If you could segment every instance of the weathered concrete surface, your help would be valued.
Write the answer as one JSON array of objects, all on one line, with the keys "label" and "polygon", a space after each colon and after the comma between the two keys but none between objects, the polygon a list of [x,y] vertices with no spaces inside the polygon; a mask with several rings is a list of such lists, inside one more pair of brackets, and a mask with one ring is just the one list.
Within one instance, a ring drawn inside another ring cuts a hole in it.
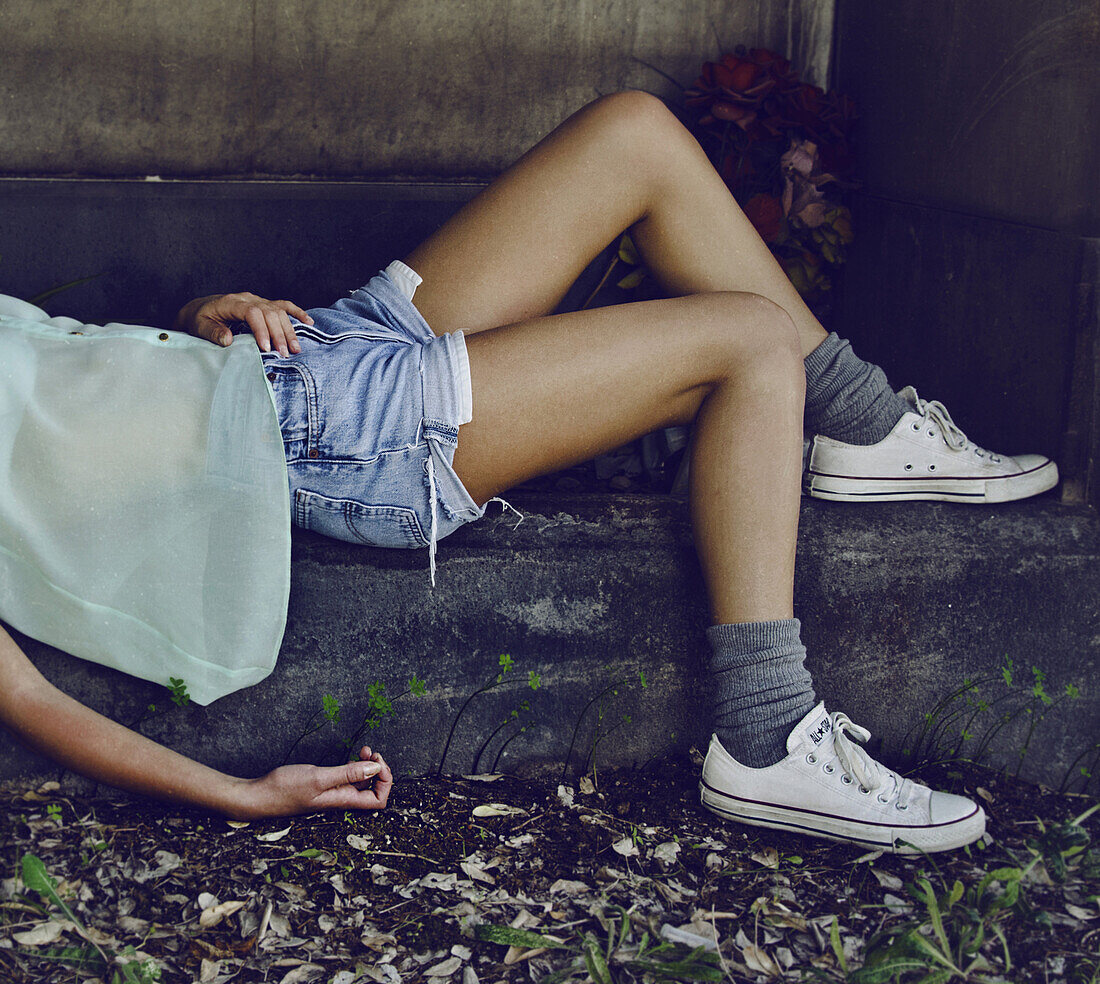
[{"label": "weathered concrete surface", "polygon": [[[1041,452],[1057,457],[1063,452],[1070,373],[1079,331],[1087,330],[1080,307],[1082,240],[1078,237],[1034,227],[859,194],[852,203],[856,236],[836,313],[836,329],[851,340],[859,356],[883,366],[895,387],[913,383],[923,397],[941,400],[974,441],[997,451],[1008,453]],[[1071,452],[1059,463],[1073,465]]]},{"label": "weathered concrete surface", "polygon": [[[342,721],[303,742],[294,757],[324,759],[341,753],[340,741],[366,712],[368,684],[378,679],[395,695],[414,672],[428,683],[426,696],[397,699],[393,715],[371,738],[402,774],[438,769],[450,729],[466,697],[497,674],[500,653],[514,657],[513,684],[477,697],[459,720],[444,766],[449,771],[490,770],[505,739],[526,721],[531,728],[508,744],[498,763],[506,769],[560,771],[579,719],[573,766],[580,767],[593,744],[600,702],[587,706],[607,684],[623,681],[604,701],[597,763],[640,763],[675,746],[703,743],[707,735],[703,646],[705,604],[684,504],[664,497],[514,497],[526,519],[495,513],[441,544],[437,587],[430,589],[424,553],[357,548],[296,531],[289,624],[279,664],[268,681],[205,708],[174,709],[162,689],[28,643],[29,652],[48,677],[86,702],[124,722],[135,720],[152,700],[161,709],[141,726],[146,733],[220,768],[254,774],[276,765],[318,711],[326,692],[340,700]],[[833,708],[844,709],[897,751],[910,727],[966,679],[983,679],[981,696],[996,698],[1006,658],[1013,660],[1017,680],[1031,686],[1033,665],[1046,673],[1046,691],[1057,696],[1069,682],[1081,687],[1082,697],[1054,709],[1038,730],[1024,763],[1024,775],[1057,785],[1077,755],[1100,738],[1100,567],[1100,526],[1094,513],[1045,501],[988,509],[929,504],[804,504],[796,600],[819,692]],[[0,748],[0,775],[49,770],[45,763],[5,742]],[[1013,764],[1022,734],[1007,728],[993,745],[996,758]],[[477,750],[526,698],[531,707],[493,737],[478,761]],[[530,670],[542,675],[537,692],[525,686]]]},{"label": "weathered concrete surface", "polygon": [[836,61],[838,85],[856,99],[860,114],[858,174],[870,194],[1090,236],[1100,235],[1100,186],[1096,164],[1100,151],[1100,7],[1092,0],[997,0],[928,0],[922,3],[883,3],[878,0],[838,0]]},{"label": "weathered concrete surface", "polygon": [[94,280],[55,296],[46,306],[49,311],[96,323],[112,320],[168,326],[180,306],[192,297],[244,289],[267,297],[287,297],[306,307],[329,304],[362,284],[393,259],[406,255],[484,185],[476,183],[198,181],[162,182],[39,179],[0,179],[0,208],[7,245],[0,260],[0,292],[26,297],[90,275]]},{"label": "weathered concrete surface", "polygon": [[380,0],[350,4],[341,0],[259,0],[255,2],[122,0],[93,4],[46,0],[31,3],[0,2],[0,173],[108,175],[455,175],[496,173],[568,115],[597,95],[635,86],[668,96],[679,90],[643,61],[687,85],[695,79],[702,62],[739,43],[784,48],[820,82],[828,71],[834,0],[750,0],[732,5],[721,0],[447,0]]}]

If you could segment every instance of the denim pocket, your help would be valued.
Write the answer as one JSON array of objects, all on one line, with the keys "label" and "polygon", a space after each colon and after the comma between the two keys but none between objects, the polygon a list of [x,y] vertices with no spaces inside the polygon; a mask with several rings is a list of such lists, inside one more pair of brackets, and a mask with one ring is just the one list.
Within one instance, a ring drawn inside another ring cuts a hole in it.
[{"label": "denim pocket", "polygon": [[299,488],[295,493],[295,521],[297,525],[323,535],[351,542],[390,548],[421,548],[429,544],[414,510],[398,506],[366,504],[354,500],[334,498]]},{"label": "denim pocket", "polygon": [[272,389],[279,419],[279,425],[286,445],[299,440],[312,445],[311,437],[316,438],[315,387],[312,377],[304,367],[285,363],[265,362],[265,371]]}]

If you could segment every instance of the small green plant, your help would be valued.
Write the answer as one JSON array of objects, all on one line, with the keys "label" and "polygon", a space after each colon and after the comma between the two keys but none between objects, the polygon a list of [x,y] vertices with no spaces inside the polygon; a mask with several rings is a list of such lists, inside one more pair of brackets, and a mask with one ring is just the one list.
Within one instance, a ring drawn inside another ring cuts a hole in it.
[{"label": "small green plant", "polygon": [[[1080,698],[1080,690],[1076,684],[1068,683],[1061,693],[1053,697],[1046,691],[1046,676],[1041,668],[1032,665],[1030,681],[1021,681],[1013,660],[1007,657],[998,675],[975,680],[967,679],[940,700],[903,739],[901,756],[908,769],[931,764],[942,764],[965,759],[981,763],[1000,732],[1014,723],[1025,725],[1020,745],[1016,752],[1015,773],[1019,774],[1039,724],[1060,704]],[[1063,790],[1077,776],[1077,768],[1088,783],[1095,757],[1088,768],[1080,763],[1094,750],[1100,755],[1100,743],[1085,749],[1070,766],[1062,783]]]},{"label": "small green plant", "polygon": [[[565,783],[580,727],[591,708],[597,704],[596,721],[593,728],[591,745],[583,766],[582,774],[587,774],[590,770],[595,778],[596,766],[596,754],[599,744],[615,731],[632,721],[632,716],[623,712],[614,726],[605,731],[602,726],[606,713],[606,703],[609,697],[617,697],[621,687],[628,683],[629,677],[621,677],[606,686],[588,701],[577,718],[564,762],[560,781]],[[649,686],[643,670],[638,670],[639,684],[644,690]]]},{"label": "small green plant", "polygon": [[[612,905],[618,916],[606,916],[606,940],[601,941],[591,932],[574,941],[566,942],[537,933],[500,925],[480,924],[474,930],[479,939],[500,945],[553,950],[572,957],[567,965],[541,978],[541,984],[557,984],[577,976],[602,984],[614,984],[618,981],[635,980],[639,976],[655,981],[718,982],[726,979],[720,956],[700,946],[692,949],[683,944],[652,940],[648,931],[643,931],[639,939],[634,940],[634,927],[629,912],[619,905]],[[628,972],[629,977],[619,971],[620,966]]]},{"label": "small green plant", "polygon": [[181,708],[189,705],[191,699],[184,681],[180,678],[170,677],[168,688],[170,692],[172,702]]},{"label": "small green plant", "polygon": [[38,894],[49,904],[56,906],[80,936],[86,941],[86,945],[19,951],[24,955],[62,964],[83,971],[91,971],[103,979],[108,969],[113,970],[109,984],[154,984],[161,980],[160,968],[152,958],[139,958],[131,945],[114,954],[105,950],[90,938],[86,928],[58,893],[58,884],[49,874],[44,863],[35,855],[28,853],[22,857],[22,880],[27,889]]},{"label": "small green plant", "polygon": [[[873,984],[913,972],[924,974],[923,980],[946,983],[957,978],[963,980],[984,980],[986,972],[1009,973],[1012,965],[1006,936],[1002,928],[1018,898],[1023,871],[1017,867],[1005,867],[990,872],[967,890],[958,879],[949,889],[937,894],[928,879],[922,876],[908,886],[909,893],[924,909],[923,918],[888,931],[886,940],[874,938],[870,941],[864,966],[849,977],[853,984]],[[1003,965],[997,969],[982,952],[983,945],[990,936],[1000,942]]]},{"label": "small green plant", "polygon": [[55,822],[58,826],[62,826],[62,808],[60,804],[56,803],[49,803],[46,807],[47,814],[51,820]]},{"label": "small green plant", "polygon": [[327,724],[336,725],[340,719],[341,710],[338,700],[330,694],[325,694],[322,699],[322,707],[312,715],[303,730],[288,749],[281,764],[286,764],[297,747],[305,738],[317,732]]},{"label": "small green plant", "polygon": [[1009,979],[1013,964],[1006,929],[1011,919],[1021,916],[1050,927],[1050,916],[1041,909],[1033,909],[1023,895],[1029,872],[1042,862],[1053,880],[1063,881],[1085,870],[1091,875],[1096,863],[1088,849],[1089,835],[1082,825],[1100,807],[1098,803],[1072,820],[1049,829],[1039,821],[1039,836],[1028,841],[1029,860],[1023,864],[1010,855],[1011,863],[988,872],[967,888],[959,880],[937,892],[928,877],[922,874],[905,887],[918,905],[916,918],[890,926],[868,939],[863,966],[853,971],[848,968],[837,933],[831,933],[832,945],[843,980],[852,984],[947,984],[952,981],[992,982]]},{"label": "small green plant", "polygon": [[[440,758],[437,774],[441,776],[453,738],[459,722],[474,699],[482,694],[511,682],[507,678],[514,666],[514,662],[510,654],[501,654],[498,658],[499,671],[494,677],[471,693],[462,704],[453,721]],[[535,673],[534,680],[539,681],[539,676]],[[532,678],[529,674],[528,686]]]},{"label": "small green plant", "polygon": [[365,732],[375,730],[389,717],[393,715],[393,702],[407,696],[422,696],[426,690],[426,683],[414,674],[410,678],[404,691],[392,698],[386,695],[384,682],[376,680],[368,685],[368,704],[366,712],[355,730],[341,741],[344,751],[354,753],[361,742]]},{"label": "small green plant", "polygon": [[581,310],[588,308],[600,293],[620,264],[633,268],[615,283],[618,288],[625,291],[633,290],[640,286],[648,271],[643,264],[639,253],[629,234],[623,234],[606,270],[598,283],[581,306]]},{"label": "small green plant", "polygon": [[[529,714],[531,709],[529,700],[524,699],[517,708],[513,708],[500,724],[492,731],[479,748],[474,758],[473,773],[478,773],[481,757],[496,736],[510,723],[519,719],[521,712]],[[492,764],[492,770],[495,771],[505,749],[514,739],[527,731],[530,724],[530,718],[501,743]],[[529,671],[527,685],[533,691],[537,691],[541,685],[541,675],[533,671]]]}]

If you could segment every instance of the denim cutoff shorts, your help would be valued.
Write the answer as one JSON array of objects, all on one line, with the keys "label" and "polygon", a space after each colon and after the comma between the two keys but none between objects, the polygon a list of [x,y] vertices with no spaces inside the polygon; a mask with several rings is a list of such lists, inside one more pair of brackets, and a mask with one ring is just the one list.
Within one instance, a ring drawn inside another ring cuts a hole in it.
[{"label": "denim cutoff shorts", "polygon": [[276,353],[263,354],[264,367],[273,392],[286,452],[293,521],[301,527],[349,542],[396,548],[429,547],[433,584],[436,541],[483,514],[452,468],[459,426],[471,420],[472,402],[469,366],[462,332],[435,336],[411,300],[421,277],[397,260],[366,285],[329,307],[310,309],[313,326],[291,319],[303,351],[283,359]]}]

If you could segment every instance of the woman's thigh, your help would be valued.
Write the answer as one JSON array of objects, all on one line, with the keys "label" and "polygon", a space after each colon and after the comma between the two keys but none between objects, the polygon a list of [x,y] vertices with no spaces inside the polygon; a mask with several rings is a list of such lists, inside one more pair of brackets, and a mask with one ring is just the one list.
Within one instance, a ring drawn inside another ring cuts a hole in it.
[{"label": "woman's thigh", "polygon": [[404,260],[425,280],[416,293],[416,305],[437,334],[458,329],[470,333],[549,314],[584,268],[616,235],[645,215],[653,172],[663,166],[652,148],[691,138],[659,100],[642,92],[624,92],[600,99],[576,113],[533,148]]},{"label": "woman's thigh", "polygon": [[478,333],[467,338],[473,398],[473,419],[460,428],[453,466],[463,484],[478,504],[528,479],[592,457],[660,427],[690,422],[718,380],[758,371],[777,348],[777,331],[794,334],[788,317],[780,308],[760,296],[735,293],[714,293],[620,305],[545,317]]}]

